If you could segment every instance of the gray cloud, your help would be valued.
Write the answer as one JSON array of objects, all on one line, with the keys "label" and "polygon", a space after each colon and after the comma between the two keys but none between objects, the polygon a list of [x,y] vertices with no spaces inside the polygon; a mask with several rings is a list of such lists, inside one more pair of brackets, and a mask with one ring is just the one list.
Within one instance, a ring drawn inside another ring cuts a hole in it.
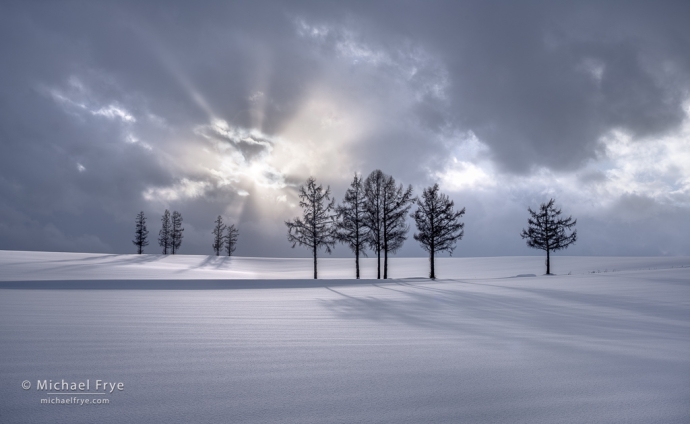
[{"label": "gray cloud", "polygon": [[[302,256],[285,242],[283,221],[296,214],[296,187],[311,174],[341,197],[354,171],[366,173],[378,168],[419,189],[440,179],[460,206],[468,206],[466,237],[457,255],[529,254],[517,235],[524,222],[526,207],[555,196],[581,217],[583,240],[571,251],[577,254],[655,254],[688,253],[688,249],[663,222],[687,228],[681,216],[690,206],[690,177],[682,165],[690,77],[690,32],[683,17],[690,13],[684,2],[639,3],[465,2],[342,2],[60,3],[5,2],[0,8],[0,147],[0,248],[129,252],[134,215],[144,209],[154,236],[163,208],[180,209],[187,225],[182,253],[210,253],[210,227],[218,213],[239,224],[243,236],[237,254],[257,256]],[[627,242],[631,222],[643,218],[653,223],[642,243]],[[411,239],[399,254],[423,254]],[[654,145],[654,163],[643,160]]]}]

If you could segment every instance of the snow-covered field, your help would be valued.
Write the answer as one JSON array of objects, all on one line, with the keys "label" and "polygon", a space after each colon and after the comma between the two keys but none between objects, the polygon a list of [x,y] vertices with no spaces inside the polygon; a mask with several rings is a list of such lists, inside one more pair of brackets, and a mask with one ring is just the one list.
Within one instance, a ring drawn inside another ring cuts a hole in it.
[{"label": "snow-covered field", "polygon": [[[690,423],[690,258],[606,258],[554,257],[554,276],[544,276],[542,257],[471,258],[441,259],[438,264],[439,281],[426,280],[427,259],[394,258],[391,262],[392,281],[352,280],[352,259],[322,259],[318,271],[325,280],[311,281],[311,260],[208,257],[204,256],[108,255],[0,251],[0,422],[139,423],[232,423],[241,422],[273,423],[378,422],[403,423]],[[36,383],[43,380],[90,381],[92,393],[96,379],[124,383],[124,390],[105,395],[50,395],[36,389]],[[91,405],[40,404],[42,398],[107,398],[111,404]],[[363,276],[374,277],[374,262],[366,259]],[[33,386],[26,391],[21,386],[25,379]]]}]

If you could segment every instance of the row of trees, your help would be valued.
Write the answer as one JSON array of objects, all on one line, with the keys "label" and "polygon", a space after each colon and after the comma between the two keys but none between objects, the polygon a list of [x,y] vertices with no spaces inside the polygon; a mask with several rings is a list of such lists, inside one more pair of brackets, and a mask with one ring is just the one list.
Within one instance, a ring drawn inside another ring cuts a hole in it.
[{"label": "row of trees", "polygon": [[[183,239],[182,216],[179,212],[175,211],[171,214],[169,210],[166,209],[161,219],[161,228],[158,239],[159,244],[163,249],[162,253],[166,254],[170,253],[174,254],[179,251]],[[144,247],[148,245],[148,232],[146,222],[146,218],[143,211],[136,215],[135,224],[135,237],[132,242],[137,248],[137,253],[142,255]]]},{"label": "row of trees", "polygon": [[[360,256],[367,256],[366,250],[370,249],[377,254],[377,278],[381,279],[381,261],[383,253],[383,278],[388,279],[388,253],[394,253],[401,248],[406,239],[409,227],[404,220],[414,203],[418,208],[409,216],[414,219],[417,229],[413,237],[429,255],[430,263],[429,278],[436,279],[435,264],[435,254],[445,251],[452,253],[464,234],[464,223],[459,221],[465,213],[465,208],[454,210],[454,203],[444,194],[440,194],[438,184],[423,190],[421,199],[413,196],[411,186],[397,185],[394,178],[376,169],[364,180],[356,174],[341,203],[336,206],[328,187],[324,190],[311,176],[300,189],[299,194],[303,215],[285,223],[288,228],[288,239],[293,248],[297,245],[308,247],[313,254],[314,278],[318,278],[317,267],[318,250],[325,249],[329,254],[336,243],[343,242],[354,252],[356,279],[360,278]],[[536,211],[529,208],[528,228],[522,230],[521,237],[527,240],[527,246],[546,251],[546,274],[550,274],[550,252],[565,249],[577,241],[577,231],[572,229],[578,222],[571,217],[563,218],[561,209],[555,207],[555,199],[551,199]],[[183,236],[182,215],[175,210],[172,214],[166,209],[161,219],[162,224],[158,240],[164,254],[175,254],[180,248]],[[235,251],[239,235],[238,229],[233,225],[228,226],[223,223],[222,216],[218,216],[214,224],[212,248],[218,257],[223,250],[229,257]],[[143,253],[143,248],[148,245],[146,219],[143,211],[136,215],[135,238],[133,242],[137,247],[137,253]]]},{"label": "row of trees", "polygon": [[379,170],[375,170],[364,180],[356,173],[341,204],[335,206],[335,199],[331,198],[330,187],[323,189],[311,176],[300,189],[299,195],[303,216],[284,222],[288,228],[288,239],[293,248],[297,245],[308,247],[312,252],[314,267],[314,278],[318,278],[317,263],[318,251],[323,248],[329,253],[337,242],[346,243],[355,254],[356,278],[360,279],[359,256],[366,256],[367,247],[377,255],[377,278],[381,278],[381,258],[383,253],[383,278],[388,279],[388,254],[398,251],[406,240],[409,229],[405,219],[412,205],[416,203],[418,208],[411,216],[415,221],[418,231],[413,236],[430,255],[430,278],[435,278],[434,258],[436,253],[446,251],[452,254],[457,241],[463,237],[465,224],[459,221],[466,210],[454,211],[454,202],[440,192],[438,185],[425,189],[420,200],[413,196],[411,184],[406,189],[402,184],[397,185],[395,179]]},{"label": "row of trees", "polygon": [[[175,211],[171,214],[167,208],[161,218],[161,228],[158,239],[159,245],[163,248],[162,253],[166,255],[170,252],[174,255],[180,249],[183,237],[182,216],[179,212]],[[217,256],[218,256],[223,249],[229,257],[235,251],[239,235],[239,231],[234,225],[228,226],[224,225],[222,221],[222,217],[219,215],[215,222],[215,226],[213,232],[214,238],[212,246]],[[135,237],[132,242],[137,248],[137,253],[142,255],[144,247],[148,245],[148,236],[149,232],[146,225],[146,218],[142,210],[135,218]]]},{"label": "row of trees", "polygon": [[[313,254],[314,279],[318,278],[317,265],[318,250],[325,249],[328,254],[337,242],[345,243],[354,252],[356,279],[360,278],[359,258],[366,255],[366,248],[370,249],[377,254],[377,278],[381,279],[381,255],[383,252],[383,278],[388,279],[388,252],[395,253],[406,240],[409,227],[405,222],[409,209],[416,203],[417,209],[409,216],[414,219],[417,229],[413,237],[429,255],[430,263],[429,278],[436,279],[435,264],[435,254],[445,251],[452,253],[464,234],[464,223],[459,221],[465,213],[465,208],[455,210],[453,201],[439,191],[438,183],[423,190],[421,199],[413,196],[411,186],[396,185],[394,178],[376,169],[364,181],[357,173],[345,194],[342,204],[336,205],[328,187],[324,190],[311,176],[300,189],[299,195],[303,216],[285,222],[288,229],[287,237],[293,248],[298,245],[309,248]],[[554,198],[541,205],[537,211],[527,208],[530,215],[528,228],[522,230],[521,237],[527,240],[527,246],[546,251],[546,274],[550,274],[550,252],[565,249],[577,241],[577,231],[572,229],[578,222],[571,217],[563,218],[561,209],[555,207]]]},{"label": "row of trees", "polygon": [[161,219],[162,224],[158,239],[159,245],[163,249],[162,253],[167,255],[169,250],[174,255],[180,248],[182,241],[184,229],[182,227],[182,216],[179,212],[175,211],[172,214],[166,209]]},{"label": "row of trees", "polygon": [[221,216],[219,215],[216,220],[212,233],[214,237],[212,246],[217,257],[223,249],[226,252],[227,256],[231,256],[234,251],[235,251],[239,235],[239,231],[234,224],[228,226],[224,224]]}]

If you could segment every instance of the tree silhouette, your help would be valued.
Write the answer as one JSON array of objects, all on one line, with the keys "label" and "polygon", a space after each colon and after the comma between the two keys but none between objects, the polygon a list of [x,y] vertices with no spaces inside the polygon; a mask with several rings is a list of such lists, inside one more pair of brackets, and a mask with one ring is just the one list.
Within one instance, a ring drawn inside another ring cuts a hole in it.
[{"label": "tree silhouette", "polygon": [[381,279],[381,252],[384,252],[384,280],[388,275],[388,252],[395,252],[402,246],[409,228],[405,223],[405,218],[413,200],[411,186],[404,190],[402,185],[396,187],[394,178],[385,174],[380,170],[374,170],[363,182],[365,197],[365,224],[368,229],[368,245],[377,255],[377,278]]},{"label": "tree silhouette", "polygon": [[170,212],[166,209],[161,219],[162,226],[160,231],[158,239],[159,244],[163,249],[163,254],[167,256],[168,251],[171,247],[172,243],[172,225]]},{"label": "tree silhouette", "polygon": [[184,228],[182,228],[182,216],[178,211],[174,211],[172,215],[171,236],[171,247],[173,256],[179,249],[182,241]]},{"label": "tree silhouette", "polygon": [[348,190],[347,190],[342,204],[335,208],[338,218],[336,226],[338,241],[346,243],[355,254],[356,278],[360,279],[360,270],[359,259],[360,255],[366,256],[364,249],[367,243],[369,230],[365,224],[365,219],[366,201],[363,184],[361,177],[355,174],[354,178]]},{"label": "tree silhouette", "polygon": [[146,225],[146,218],[143,211],[137,214],[135,221],[136,225],[135,234],[135,239],[132,241],[135,246],[137,246],[137,254],[143,254],[143,248],[149,244],[147,238],[149,232],[148,231]]},{"label": "tree silhouette", "polygon": [[365,179],[363,184],[365,196],[365,208],[364,223],[368,230],[367,244],[377,254],[377,279],[381,279],[381,252],[383,248],[383,206],[384,188],[386,176],[381,170],[375,170]]},{"label": "tree silhouette", "polygon": [[335,217],[333,213],[334,199],[331,199],[329,187],[324,191],[321,185],[316,185],[314,178],[309,177],[305,185],[301,185],[299,194],[300,206],[303,210],[303,217],[284,222],[288,228],[288,241],[292,243],[293,249],[297,244],[310,248],[313,254],[314,274],[314,279],[317,279],[317,253],[320,248],[324,248],[329,254],[336,241]]},{"label": "tree silhouette", "polygon": [[412,195],[412,187],[410,184],[406,190],[401,183],[397,188],[393,176],[386,176],[383,187],[383,200],[382,207],[383,215],[382,226],[383,244],[382,249],[384,253],[384,279],[388,278],[388,252],[395,253],[404,243],[409,227],[404,221],[415,199]]},{"label": "tree silhouette", "polygon": [[416,203],[418,208],[411,216],[415,221],[418,231],[413,236],[430,255],[430,278],[435,280],[435,253],[444,251],[448,251],[452,256],[457,240],[461,240],[464,234],[464,224],[458,220],[465,214],[465,208],[459,211],[453,211],[454,203],[445,195],[439,193],[439,185],[435,185],[424,190],[422,196],[422,200],[417,199]]},{"label": "tree silhouette", "polygon": [[234,251],[235,251],[238,239],[239,233],[238,229],[237,229],[234,224],[226,227],[226,234],[224,239],[226,252],[228,256],[231,256]]},{"label": "tree silhouette", "polygon": [[216,256],[219,256],[224,244],[224,233],[226,226],[223,224],[222,217],[219,215],[215,221],[215,225],[212,233],[214,237],[212,246],[215,252]]},{"label": "tree silhouette", "polygon": [[576,242],[577,238],[577,231],[573,230],[569,235],[566,231],[576,225],[577,220],[573,220],[571,216],[564,218],[561,217],[561,210],[554,206],[555,200],[551,199],[546,204],[542,203],[536,212],[529,208],[528,209],[531,216],[528,221],[529,226],[527,230],[523,229],[521,235],[522,239],[527,239],[527,246],[546,251],[546,274],[550,275],[550,252],[565,249],[570,245]]}]

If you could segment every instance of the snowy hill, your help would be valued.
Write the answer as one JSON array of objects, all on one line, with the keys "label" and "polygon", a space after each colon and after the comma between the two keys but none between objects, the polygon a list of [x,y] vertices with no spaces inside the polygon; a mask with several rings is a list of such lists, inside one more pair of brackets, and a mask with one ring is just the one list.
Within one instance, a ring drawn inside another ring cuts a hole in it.
[{"label": "snowy hill", "polygon": [[[320,260],[322,280],[309,280],[311,262],[307,259],[220,258],[203,256],[115,255],[0,251],[0,373],[5,384],[0,385],[0,422],[117,423],[121,422],[270,423],[583,423],[687,423],[690,416],[690,273],[688,258],[601,258],[555,257],[556,276],[543,276],[543,257],[439,259],[439,281],[413,277],[426,275],[426,258],[394,258],[390,267],[395,280],[351,280],[352,260],[326,259]],[[40,404],[48,395],[35,387],[43,379],[79,381],[102,379],[124,383],[122,392],[88,395],[57,392],[50,399],[99,397],[111,403],[88,407]],[[373,261],[365,261],[365,276],[372,277]],[[31,389],[22,390],[23,381],[29,381]],[[512,278],[523,273],[537,276]]]}]

